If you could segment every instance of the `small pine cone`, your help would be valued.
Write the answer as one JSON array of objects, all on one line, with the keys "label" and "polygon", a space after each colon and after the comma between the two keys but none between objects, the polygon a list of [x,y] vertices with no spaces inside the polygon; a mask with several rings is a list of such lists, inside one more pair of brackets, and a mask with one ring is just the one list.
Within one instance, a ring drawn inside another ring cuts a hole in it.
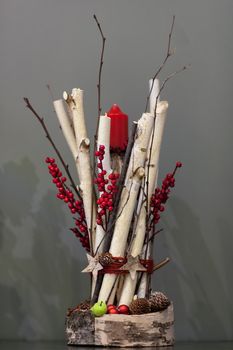
[{"label": "small pine cone", "polygon": [[106,253],[102,253],[99,257],[99,261],[100,263],[103,267],[106,266],[107,266],[113,262],[112,255],[111,253],[107,252]]},{"label": "small pine cone", "polygon": [[144,298],[140,298],[135,300],[134,300],[130,303],[129,308],[131,314],[142,314],[149,313],[150,311],[150,304],[148,300]]},{"label": "small pine cone", "polygon": [[90,309],[90,300],[86,300],[82,302],[78,305],[77,304],[76,310],[79,311],[86,311]]},{"label": "small pine cone", "polygon": [[161,292],[156,292],[152,293],[149,299],[149,300],[151,311],[152,312],[160,311],[166,309],[170,304],[170,302],[168,298]]}]

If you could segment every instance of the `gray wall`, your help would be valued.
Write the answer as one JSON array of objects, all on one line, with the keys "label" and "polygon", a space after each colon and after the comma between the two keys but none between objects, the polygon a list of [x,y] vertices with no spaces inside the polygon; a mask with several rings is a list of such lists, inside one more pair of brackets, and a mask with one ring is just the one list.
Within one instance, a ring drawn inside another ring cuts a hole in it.
[{"label": "gray wall", "polygon": [[53,153],[42,131],[22,101],[22,96],[28,96],[45,120],[70,165],[72,160],[57,124],[51,105],[51,100],[45,85],[50,82],[55,97],[61,96],[62,91],[76,86],[85,89],[85,107],[90,135],[94,133],[97,105],[96,88],[100,38],[92,17],[95,12],[102,23],[107,39],[103,78],[103,109],[107,111],[111,104],[117,102],[132,120],[138,118],[144,109],[148,80],[163,59],[172,15],[176,15],[174,39],[176,54],[170,61],[161,75],[162,79],[185,63],[192,63],[191,69],[175,77],[169,84],[162,96],[170,103],[169,116],[164,137],[160,168],[161,176],[171,169],[176,160],[183,161],[184,167],[177,177],[177,186],[164,214],[161,225],[166,231],[157,238],[156,252],[157,260],[169,255],[172,259],[171,264],[154,275],[153,283],[156,290],[162,290],[174,300],[175,306],[177,339],[233,339],[232,264],[233,225],[232,212],[232,132],[233,120],[232,116],[233,2],[229,0],[159,0],[155,1],[149,0],[85,0],[0,0],[0,39],[1,57],[0,76],[1,92],[0,97],[1,119],[0,140],[1,158],[0,177],[1,181],[0,242],[0,338],[44,339],[63,339],[63,321],[67,307],[75,305],[87,295],[88,278],[79,272],[86,265],[84,253],[68,229],[72,224],[72,219],[64,206],[57,200],[43,161],[44,157]]}]

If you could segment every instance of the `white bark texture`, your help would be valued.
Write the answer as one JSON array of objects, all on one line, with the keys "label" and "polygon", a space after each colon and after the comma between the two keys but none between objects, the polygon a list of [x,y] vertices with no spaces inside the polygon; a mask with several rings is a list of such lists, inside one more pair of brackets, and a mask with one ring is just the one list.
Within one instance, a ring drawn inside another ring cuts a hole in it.
[{"label": "white bark texture", "polygon": [[60,99],[53,102],[53,104],[59,123],[64,136],[72,154],[75,160],[76,160],[77,156],[77,147],[74,133],[69,116],[65,105],[64,100]]},{"label": "white bark texture", "polygon": [[[128,234],[140,186],[143,177],[145,173],[144,167],[146,159],[146,152],[149,144],[153,123],[153,116],[148,113],[144,113],[138,122],[136,139],[132,150],[125,182],[125,186],[122,192],[121,198],[118,210],[118,215],[115,226],[110,248],[110,253],[114,256],[124,256]],[[112,274],[105,274],[102,284],[99,296],[99,300],[107,300],[112,289],[116,279],[116,275]]]},{"label": "white bark texture", "polygon": [[[84,208],[89,234],[90,236],[90,230],[94,231],[95,219],[96,211],[96,207],[93,202],[93,183],[91,167],[90,154],[90,141],[87,136],[83,105],[83,91],[79,89],[73,89],[71,95],[68,95],[65,91],[63,96],[66,100],[71,112],[72,116],[77,148],[77,165],[78,174],[80,182],[80,188],[82,193]],[[93,219],[90,219],[93,213]]]},{"label": "white bark texture", "polygon": [[[104,116],[100,116],[98,132],[97,141],[97,149],[98,151],[100,145],[104,145],[105,147],[105,153],[103,161],[103,169],[107,171],[106,177],[107,179],[108,175],[112,172],[111,166],[110,153],[110,127],[111,119],[106,115]],[[102,253],[104,244],[104,239],[105,232],[102,226],[98,225],[96,225],[96,231],[94,247],[94,251],[95,253],[98,247],[98,253]],[[100,168],[99,171],[101,171]]]},{"label": "white bark texture", "polygon": [[[149,161],[150,148],[148,149],[147,154],[147,161],[145,167],[145,181],[149,180],[148,197],[149,198],[148,202],[150,202],[150,199],[155,188],[158,169],[159,157],[162,139],[167,112],[168,107],[168,103],[166,101],[158,102],[155,124],[154,136],[152,146],[151,159],[149,164],[148,163]],[[146,217],[147,209],[146,211],[147,202],[143,201],[141,206],[137,222],[135,233],[135,237],[132,243],[131,250],[131,255],[135,257],[141,255],[145,238],[146,228]],[[133,298],[135,291],[136,283],[137,279],[133,280],[129,273],[125,278],[124,284],[119,304],[124,304],[129,305]],[[145,289],[145,283],[139,287]],[[143,273],[143,280],[145,279],[146,273]],[[148,174],[148,164],[149,165],[149,175]]]},{"label": "white bark texture", "polygon": [[171,303],[166,310],[158,312],[139,315],[117,315],[107,314],[101,317],[95,317],[89,312],[82,312],[74,311],[66,320],[66,333],[68,345],[85,345],[94,346],[117,347],[129,347],[133,348],[150,347],[164,347],[167,349],[174,344],[174,317],[173,306]]}]

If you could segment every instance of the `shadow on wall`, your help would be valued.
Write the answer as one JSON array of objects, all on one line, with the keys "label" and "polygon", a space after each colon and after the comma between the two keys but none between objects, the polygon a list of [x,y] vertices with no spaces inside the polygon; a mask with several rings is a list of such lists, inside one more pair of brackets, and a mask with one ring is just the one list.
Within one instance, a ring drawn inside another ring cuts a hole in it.
[{"label": "shadow on wall", "polygon": [[[177,338],[182,339],[204,340],[213,339],[223,339],[227,340],[232,339],[232,330],[227,329],[229,324],[232,329],[232,314],[229,313],[229,294],[224,293],[222,286],[222,278],[217,267],[218,262],[211,250],[212,242],[207,243],[202,232],[198,217],[194,214],[189,206],[184,201],[174,196],[169,203],[169,212],[164,223],[165,232],[162,237],[173,261],[163,276],[159,276],[159,280],[158,284],[162,285],[164,290],[169,290],[175,304],[176,328]],[[226,246],[222,248],[229,252],[227,245],[232,244],[233,238],[225,242]],[[232,264],[225,270],[232,276],[230,269]],[[232,278],[231,276],[231,285],[233,288]],[[168,224],[173,221],[174,225]],[[221,260],[220,264],[224,264]],[[172,221],[171,213],[173,217]]]},{"label": "shadow on wall", "polygon": [[[62,208],[62,203],[56,200],[54,191],[49,191],[42,199],[36,212],[32,213],[31,208],[38,181],[34,166],[29,160],[24,160],[18,164],[11,162],[5,164],[0,172],[0,180],[3,185],[2,192],[4,196],[0,218],[1,229],[0,236],[0,305],[1,309],[0,316],[0,339],[64,339],[64,320],[67,308],[76,304],[85,296],[87,288],[86,277],[80,274],[80,260],[70,256],[67,247],[62,243],[61,234],[67,225]],[[31,228],[27,234],[31,244],[23,243],[22,231],[28,229],[25,224],[29,220]],[[14,192],[13,200],[6,195]],[[72,243],[78,246],[79,242],[74,238]],[[72,234],[67,229],[67,234]]]}]

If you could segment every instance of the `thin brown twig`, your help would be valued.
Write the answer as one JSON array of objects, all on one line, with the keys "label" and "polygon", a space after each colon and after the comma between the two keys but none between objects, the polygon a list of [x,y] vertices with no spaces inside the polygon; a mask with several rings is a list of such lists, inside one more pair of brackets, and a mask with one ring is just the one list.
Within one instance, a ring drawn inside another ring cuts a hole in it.
[{"label": "thin brown twig", "polygon": [[56,100],[55,99],[52,89],[50,84],[46,84],[46,86],[50,95],[52,101]]},{"label": "thin brown twig", "polygon": [[153,88],[155,80],[158,76],[161,71],[165,65],[168,59],[174,54],[174,49],[172,52],[171,47],[171,42],[174,26],[175,20],[175,16],[173,16],[172,21],[172,22],[169,34],[168,40],[168,44],[167,48],[166,55],[162,63],[157,70],[152,79],[152,84],[147,97],[146,102],[145,112],[147,111],[150,98]]},{"label": "thin brown twig", "polygon": [[[104,35],[103,34],[102,28],[95,14],[94,13],[93,17],[98,27],[102,40],[102,46],[100,60],[98,78],[97,88],[98,90],[98,103],[97,122],[96,129],[94,137],[94,146],[93,163],[92,168],[93,174],[93,178],[95,177],[96,167],[96,163],[95,152],[97,149],[97,141],[99,125],[99,121],[102,108],[101,105],[101,81],[102,75],[103,61],[105,46],[106,39]],[[93,184],[92,195],[92,199],[91,220],[91,228],[93,231],[94,222],[93,224],[94,212],[94,206],[93,204],[96,197],[96,192],[95,187]],[[92,237],[94,234],[94,232],[92,232]]]},{"label": "thin brown twig", "polygon": [[23,98],[26,104],[26,107],[30,110],[40,123],[44,131],[45,131],[46,137],[48,139],[56,153],[63,166],[68,177],[71,183],[71,185],[78,197],[78,198],[82,200],[82,198],[79,192],[78,191],[74,181],[69,170],[69,168],[68,164],[66,164],[60,152],[54,142],[48,130],[44,121],[44,118],[40,117],[39,115],[33,107],[30,102],[28,98],[25,97]]},{"label": "thin brown twig", "polygon": [[154,265],[153,270],[154,271],[155,271],[167,264],[169,261],[170,263],[170,258],[166,257],[168,258],[166,258],[160,262]]},{"label": "thin brown twig", "polygon": [[153,240],[155,236],[164,230],[163,228],[161,229],[160,229],[152,233],[151,237],[149,238],[149,242]]},{"label": "thin brown twig", "polygon": [[101,83],[102,75],[103,61],[105,46],[106,38],[103,33],[102,28],[95,14],[94,13],[93,17],[96,22],[97,25],[102,39],[102,47],[101,52],[99,69],[98,78],[97,88],[98,90],[98,119],[96,131],[95,138],[97,141],[97,136],[99,124],[99,118],[102,110],[101,103]]}]

